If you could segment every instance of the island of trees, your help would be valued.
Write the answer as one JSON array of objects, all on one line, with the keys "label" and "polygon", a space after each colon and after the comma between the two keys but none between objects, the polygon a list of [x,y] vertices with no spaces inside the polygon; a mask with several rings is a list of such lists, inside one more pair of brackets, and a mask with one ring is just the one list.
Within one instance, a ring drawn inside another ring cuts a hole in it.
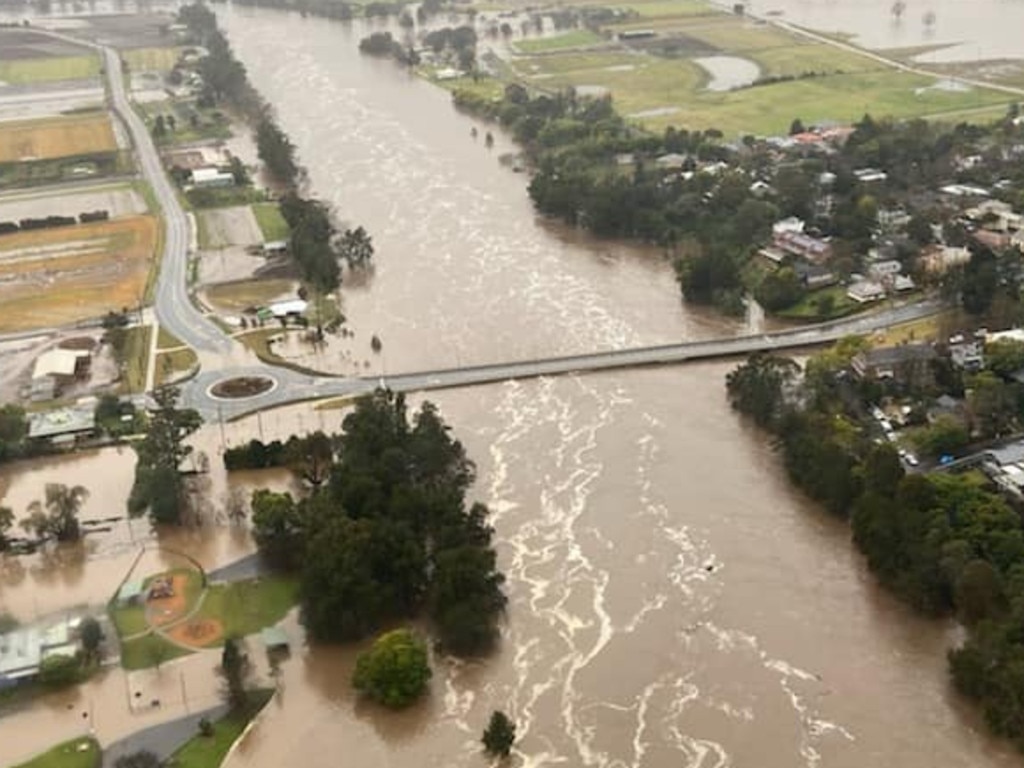
[{"label": "island of trees", "polygon": [[[503,576],[497,569],[487,508],[480,504],[467,505],[465,495],[475,476],[474,466],[433,405],[425,402],[410,420],[403,396],[382,390],[361,400],[343,422],[343,433],[331,436],[319,434],[295,440],[288,449],[247,446],[244,453],[225,458],[229,467],[244,465],[243,456],[278,456],[308,479],[312,492],[298,500],[289,494],[258,490],[252,500],[254,536],[261,553],[274,568],[299,573],[303,621],[312,638],[324,641],[349,641],[364,638],[397,621],[427,616],[440,648],[455,655],[483,654],[494,645],[506,600],[502,590]],[[362,681],[369,691],[376,685],[367,672]]]}]

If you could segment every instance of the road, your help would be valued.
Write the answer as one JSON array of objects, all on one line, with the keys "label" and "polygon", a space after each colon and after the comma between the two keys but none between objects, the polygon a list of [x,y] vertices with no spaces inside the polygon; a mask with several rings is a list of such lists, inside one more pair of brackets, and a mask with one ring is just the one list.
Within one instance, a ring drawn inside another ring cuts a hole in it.
[{"label": "road", "polygon": [[231,349],[233,342],[209,319],[194,306],[187,292],[190,232],[188,220],[173,186],[163,168],[154,143],[142,119],[131,106],[125,87],[121,61],[115,49],[104,46],[97,46],[104,58],[111,107],[125,126],[131,136],[142,174],[151,187],[161,210],[165,226],[162,258],[154,301],[155,314],[160,324],[184,343],[199,351],[223,353]]}]

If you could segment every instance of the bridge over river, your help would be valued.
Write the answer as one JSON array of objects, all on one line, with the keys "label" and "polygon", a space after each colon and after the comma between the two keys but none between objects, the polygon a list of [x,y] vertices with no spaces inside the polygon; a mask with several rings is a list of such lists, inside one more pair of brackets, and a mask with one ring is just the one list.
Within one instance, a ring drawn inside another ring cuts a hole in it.
[{"label": "bridge over river", "polygon": [[[197,409],[206,418],[233,419],[265,409],[306,400],[367,394],[382,385],[399,392],[418,392],[499,382],[509,380],[652,365],[660,365],[743,356],[758,351],[792,350],[828,344],[846,335],[867,333],[934,314],[943,308],[939,301],[929,300],[885,309],[879,312],[833,322],[764,334],[748,335],[550,358],[516,361],[406,373],[391,376],[350,378],[307,375],[285,368],[258,366],[203,372],[183,387],[183,404]],[[244,399],[217,398],[211,392],[211,387],[219,381],[236,376],[262,376],[274,380],[274,386],[263,394]]]}]

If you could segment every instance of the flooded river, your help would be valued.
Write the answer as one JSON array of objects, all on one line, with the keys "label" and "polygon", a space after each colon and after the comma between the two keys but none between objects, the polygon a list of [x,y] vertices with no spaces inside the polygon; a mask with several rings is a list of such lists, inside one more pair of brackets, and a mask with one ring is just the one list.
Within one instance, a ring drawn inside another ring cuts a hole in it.
[{"label": "flooded river", "polygon": [[[955,628],[918,619],[876,587],[850,543],[848,529],[792,492],[763,436],[730,413],[722,386],[729,364],[703,364],[496,385],[432,395],[480,467],[476,495],[491,506],[510,602],[503,644],[493,658],[463,665],[437,661],[428,699],[407,713],[385,713],[355,702],[348,681],[356,649],[298,649],[277,678],[280,694],[227,765],[231,768],[362,766],[478,766],[480,733],[493,708],[506,709],[520,726],[515,765],[722,768],[726,766],[861,768],[865,766],[1020,768],[1022,761],[990,736],[948,687],[944,659]],[[377,244],[376,272],[365,284],[345,287],[345,311],[360,340],[377,333],[384,342],[380,373],[715,335],[739,330],[735,323],[682,308],[670,268],[657,253],[594,241],[535,219],[521,177],[499,164],[497,155],[514,149],[499,135],[493,152],[469,136],[474,121],[451,110],[448,95],[390,65],[357,55],[361,27],[255,10],[218,7],[223,25],[257,88],[273,103],[309,170],[312,191],[330,200],[344,219],[367,226]],[[82,711],[92,699],[109,702],[95,727],[106,741],[152,720],[123,706],[135,687],[164,692],[166,712],[213,701],[209,655],[163,665],[163,673],[94,681],[71,702],[56,698],[0,720],[0,765],[82,730]],[[229,561],[252,549],[243,531],[222,525],[180,537],[153,538],[140,521],[121,551],[84,558],[72,586],[0,582],[0,604],[23,616],[77,602],[103,603],[135,555],[135,535],[198,554],[207,566]],[[3,470],[0,488],[18,509],[41,494],[42,482],[93,478],[88,516],[105,517],[100,500],[120,514],[133,459],[110,452]],[[339,424],[340,413],[300,405],[234,424],[207,426],[197,440],[217,467],[223,445]],[[218,471],[209,479],[215,502],[226,490]]]}]

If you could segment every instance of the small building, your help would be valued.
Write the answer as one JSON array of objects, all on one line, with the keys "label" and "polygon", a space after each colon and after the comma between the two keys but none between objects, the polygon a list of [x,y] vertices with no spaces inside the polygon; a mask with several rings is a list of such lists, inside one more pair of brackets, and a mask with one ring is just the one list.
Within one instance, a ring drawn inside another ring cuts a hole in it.
[{"label": "small building", "polygon": [[902,293],[914,290],[916,289],[916,284],[911,276],[900,274],[894,277],[892,281],[892,289],[898,293]]},{"label": "small building", "polygon": [[799,260],[794,262],[793,267],[794,271],[809,291],[824,288],[838,283],[838,277],[835,272],[826,266],[812,264]]},{"label": "small building", "polygon": [[869,280],[858,280],[849,285],[847,291],[847,296],[852,300],[861,304],[868,303],[879,300],[885,297],[886,293],[884,287],[879,283]]},{"label": "small building", "polygon": [[862,183],[875,183],[887,181],[888,177],[886,172],[879,169],[870,168],[864,168],[856,169],[852,172],[855,178]]},{"label": "small building", "polygon": [[288,242],[284,240],[280,240],[276,241],[270,241],[263,243],[262,248],[263,255],[269,257],[284,255],[288,253]]},{"label": "small building", "polygon": [[56,348],[46,351],[37,358],[34,365],[32,376],[33,381],[48,378],[52,380],[57,388],[88,377],[91,361],[91,354],[88,350]]},{"label": "small building", "polygon": [[268,652],[273,652],[288,651],[290,646],[289,639],[284,629],[279,626],[271,626],[263,629],[260,633],[260,639]]},{"label": "small building", "polygon": [[902,272],[902,264],[896,260],[884,260],[872,263],[868,268],[868,273],[871,279],[880,282],[890,281]]},{"label": "small building", "polygon": [[308,308],[308,302],[301,299],[297,299],[271,304],[268,308],[271,314],[276,318],[300,317],[304,315]]},{"label": "small building", "polygon": [[656,32],[651,29],[640,29],[636,30],[628,30],[619,32],[617,36],[620,41],[641,40],[654,38],[656,36]]},{"label": "small building", "polygon": [[952,363],[959,368],[972,372],[980,370],[984,366],[983,345],[982,340],[974,337],[967,338],[962,335],[958,335],[950,338],[948,347]]},{"label": "small building", "polygon": [[56,445],[63,445],[73,443],[77,440],[91,436],[95,430],[95,413],[93,409],[79,408],[63,408],[55,410],[36,413],[30,415],[28,437],[32,439],[45,439]]},{"label": "small building", "polygon": [[682,170],[686,164],[688,159],[686,155],[678,153],[666,153],[655,158],[655,164],[659,169],[666,170]]},{"label": "small building", "polygon": [[989,193],[987,189],[973,185],[963,184],[949,184],[940,188],[941,193],[950,197],[959,198],[970,198],[974,197],[983,198],[988,197]]},{"label": "small building", "polygon": [[233,186],[236,182],[233,174],[222,171],[215,167],[201,167],[191,171],[192,182],[195,187],[202,188],[221,188]]},{"label": "small building", "polygon": [[72,635],[76,620],[61,619],[60,620],[20,627],[4,634],[0,634],[0,690],[32,681],[37,677],[42,660],[57,655],[74,656],[78,650],[78,646]]},{"label": "small building", "polygon": [[775,222],[772,227],[772,233],[775,238],[787,233],[804,233],[805,223],[802,219],[792,216]]},{"label": "small building", "polygon": [[942,274],[950,269],[967,263],[971,257],[970,251],[965,247],[958,247],[938,245],[933,245],[921,251],[919,259],[922,266],[926,271],[935,274]]},{"label": "small building", "polygon": [[858,354],[852,359],[852,368],[859,377],[865,380],[891,380],[903,385],[926,386],[934,383],[933,361],[937,359],[937,353],[931,344],[919,343],[872,349]]}]

